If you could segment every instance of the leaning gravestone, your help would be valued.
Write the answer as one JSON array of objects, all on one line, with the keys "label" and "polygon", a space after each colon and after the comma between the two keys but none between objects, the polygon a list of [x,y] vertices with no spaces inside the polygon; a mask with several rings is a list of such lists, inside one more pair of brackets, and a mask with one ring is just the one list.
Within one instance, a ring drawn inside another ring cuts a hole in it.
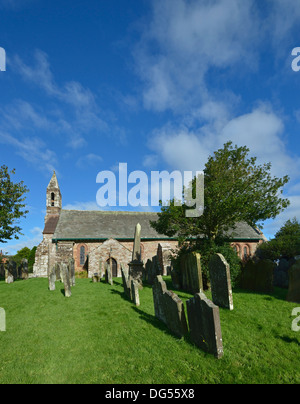
[{"label": "leaning gravestone", "polygon": [[56,276],[55,266],[53,266],[49,273],[49,289],[50,291],[54,291],[55,290],[55,286]]},{"label": "leaning gravestone", "polygon": [[121,264],[121,269],[123,286],[125,295],[131,300],[131,279],[129,275],[129,271],[127,267],[123,266],[123,264]]},{"label": "leaning gravestone", "polygon": [[164,322],[169,329],[171,331],[180,338],[188,334],[188,328],[183,303],[175,293],[167,290],[166,284],[163,280],[161,275],[159,275],[155,278],[152,290],[153,290],[153,297],[155,316],[163,322]]},{"label": "leaning gravestone", "polygon": [[201,349],[214,355],[218,359],[223,356],[223,347],[219,311],[219,307],[214,304],[201,292],[194,295],[195,296],[186,302],[190,332],[191,341]]},{"label": "leaning gravestone", "polygon": [[65,297],[71,297],[71,289],[70,276],[67,264],[63,263],[61,265],[63,277],[63,280],[65,292]]},{"label": "leaning gravestone", "polygon": [[287,301],[298,303],[300,303],[300,260],[297,260],[295,264],[290,267],[289,272],[289,287],[287,297]]},{"label": "leaning gravestone", "polygon": [[131,293],[132,299],[134,303],[136,306],[140,306],[139,289],[139,283],[136,281],[132,279],[131,282]]},{"label": "leaning gravestone", "polygon": [[233,301],[231,284],[230,273],[229,265],[222,254],[216,253],[211,258],[209,262],[209,272],[211,285],[212,299],[213,303],[217,306],[233,310]]}]

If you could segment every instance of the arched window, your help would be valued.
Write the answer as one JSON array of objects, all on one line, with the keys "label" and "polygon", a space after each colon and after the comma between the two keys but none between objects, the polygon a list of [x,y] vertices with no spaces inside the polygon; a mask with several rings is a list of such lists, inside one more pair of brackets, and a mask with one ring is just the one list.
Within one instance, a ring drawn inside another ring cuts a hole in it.
[{"label": "arched window", "polygon": [[51,194],[51,206],[54,207],[55,205],[55,194],[53,191]]},{"label": "arched window", "polygon": [[85,263],[85,248],[86,247],[82,246],[80,248],[80,265],[84,265]]},{"label": "arched window", "polygon": [[244,246],[243,251],[243,258],[246,259],[247,259],[248,255],[249,255],[248,252],[248,247],[246,246]]}]

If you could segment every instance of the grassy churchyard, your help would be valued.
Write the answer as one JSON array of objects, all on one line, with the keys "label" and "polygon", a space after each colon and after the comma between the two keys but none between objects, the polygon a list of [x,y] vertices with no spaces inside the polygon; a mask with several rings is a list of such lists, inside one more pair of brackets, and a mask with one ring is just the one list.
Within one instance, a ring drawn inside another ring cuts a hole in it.
[{"label": "grassy churchyard", "polygon": [[[263,383],[300,383],[300,332],[292,331],[292,311],[298,304],[285,301],[287,290],[277,288],[272,295],[251,293],[239,290],[233,290],[234,311],[220,309],[224,356],[218,360],[191,344],[187,338],[178,339],[169,332],[165,325],[155,318],[151,286],[145,286],[140,293],[141,306],[137,307],[124,297],[121,278],[115,278],[113,286],[102,282],[94,283],[89,279],[76,279],[76,286],[72,288],[72,298],[65,298],[63,284],[56,281],[56,291],[49,292],[47,279],[31,279],[10,284],[0,281],[0,306],[6,311],[6,331],[0,333],[0,383],[69,383],[138,384]],[[175,291],[182,300],[190,298],[191,294]],[[172,290],[170,278],[165,277],[168,289]],[[205,294],[211,299],[210,292]]]}]

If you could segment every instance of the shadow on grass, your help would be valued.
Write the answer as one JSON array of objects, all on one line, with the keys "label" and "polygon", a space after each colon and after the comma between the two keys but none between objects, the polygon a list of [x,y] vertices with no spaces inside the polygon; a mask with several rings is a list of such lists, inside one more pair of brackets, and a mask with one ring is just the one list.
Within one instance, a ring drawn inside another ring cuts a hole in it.
[{"label": "shadow on grass", "polygon": [[277,336],[274,338],[280,339],[285,342],[288,343],[296,343],[299,347],[300,345],[300,343],[298,339],[296,338],[291,338],[288,336]]},{"label": "shadow on grass", "polygon": [[286,298],[288,290],[286,289],[281,288],[277,287],[274,287],[274,291],[270,293],[266,292],[253,291],[239,288],[234,288],[233,291],[234,294],[240,294],[259,295],[266,296],[265,299],[271,301],[273,297],[274,298],[278,300],[286,301]]}]

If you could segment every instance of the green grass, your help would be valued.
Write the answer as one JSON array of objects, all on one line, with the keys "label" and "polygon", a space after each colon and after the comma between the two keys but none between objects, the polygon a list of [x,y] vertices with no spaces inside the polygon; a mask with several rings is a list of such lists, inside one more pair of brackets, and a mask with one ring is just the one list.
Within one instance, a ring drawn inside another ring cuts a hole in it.
[{"label": "green grass", "polygon": [[[173,336],[160,321],[155,318],[151,288],[147,286],[140,292],[141,306],[137,308],[124,297],[120,278],[115,280],[114,286],[102,283],[93,283],[88,279],[77,279],[71,298],[64,298],[62,283],[56,282],[56,291],[49,292],[47,279],[31,279],[7,285],[0,280],[0,306],[6,310],[6,332],[0,332],[0,383],[154,383],[167,384],[202,383],[300,383],[300,333],[291,330],[293,308],[299,305],[285,301],[286,291],[279,289],[272,295],[254,294],[238,290],[233,291],[234,311],[220,309],[224,353],[224,357],[219,360],[193,346],[188,339],[179,339]],[[176,292],[184,301],[191,296],[187,293]],[[167,277],[168,288],[172,290],[170,281]]]}]

